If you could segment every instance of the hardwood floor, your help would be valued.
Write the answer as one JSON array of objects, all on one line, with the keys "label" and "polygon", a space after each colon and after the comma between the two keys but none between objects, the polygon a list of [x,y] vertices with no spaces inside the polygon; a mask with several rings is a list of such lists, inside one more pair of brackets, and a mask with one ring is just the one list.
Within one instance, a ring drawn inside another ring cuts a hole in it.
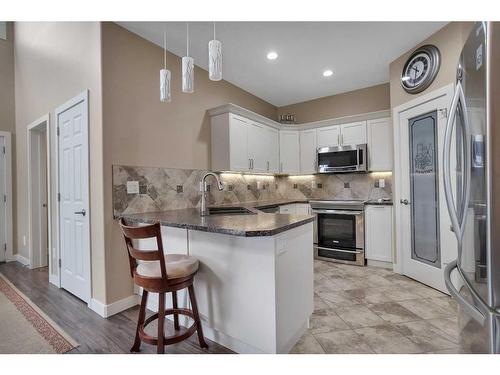
[{"label": "hardwood floor", "polygon": [[[87,307],[85,303],[63,289],[59,289],[48,282],[48,273],[46,269],[31,270],[15,262],[0,264],[0,273],[4,274],[13,284],[78,342],[80,346],[69,353],[128,353],[133,343],[138,312],[138,306],[132,308],[106,319],[101,317]],[[177,344],[166,346],[166,354],[185,354],[232,353],[232,351],[207,339],[210,349],[204,350],[199,347],[196,335],[193,335],[187,340]],[[141,353],[156,353],[156,347],[142,343]],[[173,323],[166,321],[167,336],[173,331]],[[153,313],[148,310],[148,316]]]}]

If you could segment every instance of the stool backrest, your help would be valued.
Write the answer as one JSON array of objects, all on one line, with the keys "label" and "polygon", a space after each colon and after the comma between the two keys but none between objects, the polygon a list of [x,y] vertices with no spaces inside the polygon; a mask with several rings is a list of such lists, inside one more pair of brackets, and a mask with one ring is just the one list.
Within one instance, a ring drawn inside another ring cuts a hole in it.
[{"label": "stool backrest", "polygon": [[[131,276],[134,277],[144,279],[149,279],[146,277],[136,275],[137,261],[160,261],[161,279],[165,281],[168,280],[165,263],[161,233],[161,227],[159,223],[155,223],[150,225],[140,226],[128,226],[123,218],[120,219],[120,224],[125,240],[127,248],[129,260]],[[140,250],[134,247],[133,240],[149,239],[150,238],[156,238],[157,249],[151,250]]]}]

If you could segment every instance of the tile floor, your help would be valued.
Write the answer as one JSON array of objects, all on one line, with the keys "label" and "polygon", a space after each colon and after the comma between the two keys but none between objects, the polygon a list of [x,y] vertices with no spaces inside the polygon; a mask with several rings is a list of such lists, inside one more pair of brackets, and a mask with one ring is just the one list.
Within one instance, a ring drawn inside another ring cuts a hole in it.
[{"label": "tile floor", "polygon": [[293,349],[292,353],[326,354],[343,353],[459,353],[457,305],[451,298],[440,292],[390,270],[377,267],[359,267],[315,260],[315,310],[310,321],[310,328]]}]

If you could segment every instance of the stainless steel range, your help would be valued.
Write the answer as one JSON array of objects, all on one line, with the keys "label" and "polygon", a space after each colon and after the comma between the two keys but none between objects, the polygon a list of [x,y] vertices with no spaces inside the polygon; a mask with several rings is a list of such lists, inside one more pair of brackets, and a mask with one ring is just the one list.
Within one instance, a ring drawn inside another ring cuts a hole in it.
[{"label": "stainless steel range", "polygon": [[310,201],[313,213],[316,217],[314,231],[314,243],[315,259],[365,266],[364,238],[364,201],[358,200],[318,200],[316,201]]}]

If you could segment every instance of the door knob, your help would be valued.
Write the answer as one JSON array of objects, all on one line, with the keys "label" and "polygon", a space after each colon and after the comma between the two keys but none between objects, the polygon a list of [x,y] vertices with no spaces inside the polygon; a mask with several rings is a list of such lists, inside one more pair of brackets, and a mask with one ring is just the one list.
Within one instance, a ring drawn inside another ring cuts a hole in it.
[{"label": "door knob", "polygon": [[74,212],[74,214],[83,215],[81,216],[86,216],[86,210],[84,209],[80,210],[82,211],[78,211]]},{"label": "door knob", "polygon": [[400,203],[405,205],[409,205],[411,203],[407,200],[409,199],[402,199],[401,198]]}]

